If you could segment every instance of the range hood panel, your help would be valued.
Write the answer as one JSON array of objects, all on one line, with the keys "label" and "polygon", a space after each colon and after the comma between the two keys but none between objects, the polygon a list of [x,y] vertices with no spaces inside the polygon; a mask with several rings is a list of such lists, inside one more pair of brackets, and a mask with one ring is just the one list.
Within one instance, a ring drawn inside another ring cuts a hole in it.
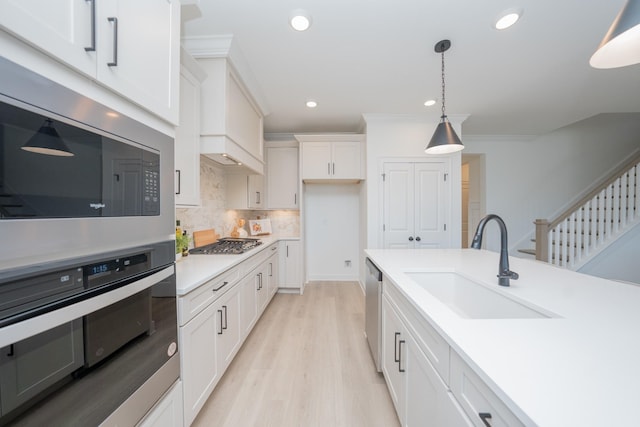
[{"label": "range hood panel", "polygon": [[211,159],[222,166],[229,169],[234,169],[234,171],[240,171],[245,170],[247,174],[255,174],[264,175],[264,163],[254,157],[228,137],[223,135],[201,135],[200,142],[200,153]]}]

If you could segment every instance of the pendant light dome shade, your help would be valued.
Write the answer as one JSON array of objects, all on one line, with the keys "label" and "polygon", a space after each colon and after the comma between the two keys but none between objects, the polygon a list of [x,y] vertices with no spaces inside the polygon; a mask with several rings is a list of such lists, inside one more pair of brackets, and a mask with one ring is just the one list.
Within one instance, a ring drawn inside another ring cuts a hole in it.
[{"label": "pendant light dome shade", "polygon": [[434,50],[442,55],[442,112],[441,121],[438,125],[429,143],[425,149],[425,153],[430,154],[444,154],[456,152],[464,149],[464,146],[454,130],[446,115],[445,108],[445,83],[444,60],[444,52],[450,48],[451,44],[450,40],[442,40],[436,44]]},{"label": "pendant light dome shade", "polygon": [[427,154],[444,154],[456,152],[464,149],[464,146],[454,130],[450,122],[445,117],[438,125],[425,151]]},{"label": "pendant light dome shade", "polygon": [[595,68],[604,69],[622,67],[634,64],[640,63],[640,0],[628,0],[626,4],[620,12],[609,29],[596,51],[590,59],[590,65]]},{"label": "pendant light dome shade", "polygon": [[64,156],[68,157],[74,155],[61,138],[54,127],[51,119],[46,119],[44,124],[40,128],[21,148],[26,151],[42,154],[56,156]]}]

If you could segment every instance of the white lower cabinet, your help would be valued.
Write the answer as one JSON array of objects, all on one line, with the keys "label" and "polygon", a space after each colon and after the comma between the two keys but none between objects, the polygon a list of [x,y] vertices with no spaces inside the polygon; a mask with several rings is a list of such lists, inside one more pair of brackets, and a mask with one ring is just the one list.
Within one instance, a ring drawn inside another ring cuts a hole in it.
[{"label": "white lower cabinet", "polygon": [[136,427],[178,427],[183,425],[183,398],[182,381],[177,381],[172,387]]},{"label": "white lower cabinet", "polygon": [[383,373],[387,382],[401,425],[409,427],[426,425],[441,426],[469,426],[473,425],[462,411],[447,387],[398,315],[389,299],[385,296],[383,300],[382,310],[383,334]]},{"label": "white lower cabinet", "polygon": [[302,262],[302,254],[300,240],[281,240],[279,249],[280,263],[280,288],[298,289],[302,294],[303,285]]},{"label": "white lower cabinet", "polygon": [[278,272],[272,268],[278,255],[278,244],[274,243],[241,263],[223,272],[179,299],[179,330],[181,345],[181,374],[184,392],[184,425],[188,427],[193,422],[262,313],[273,295],[270,288],[270,277]]},{"label": "white lower cabinet", "polygon": [[432,326],[426,322],[405,296],[398,291],[394,284],[385,277],[383,281],[382,320],[382,370],[400,422],[403,427],[425,426],[519,427],[524,425],[490,389],[480,378],[446,342]]},{"label": "white lower cabinet", "polygon": [[524,425],[506,406],[488,387],[468,365],[464,362],[460,356],[451,350],[451,373],[450,386],[454,395],[466,412],[478,427],[519,427]]},{"label": "white lower cabinet", "polygon": [[270,298],[276,293],[279,287],[279,260],[278,245],[276,244],[269,249],[271,254],[267,261],[269,269],[268,272],[268,291]]},{"label": "white lower cabinet", "polygon": [[218,322],[220,318],[218,313],[216,304],[211,304],[180,329],[180,334],[182,346],[181,357],[181,369],[184,388],[184,425],[189,427],[213,390],[219,376],[216,359],[216,338],[220,326]]}]

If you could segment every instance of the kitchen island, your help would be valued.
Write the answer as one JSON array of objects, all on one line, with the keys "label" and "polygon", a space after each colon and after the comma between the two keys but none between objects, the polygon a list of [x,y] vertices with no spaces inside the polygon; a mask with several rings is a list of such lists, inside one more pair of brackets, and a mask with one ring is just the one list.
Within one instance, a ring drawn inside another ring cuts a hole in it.
[{"label": "kitchen island", "polygon": [[[427,250],[374,250],[365,251],[384,274],[383,293],[397,292],[448,345],[451,360],[445,363],[446,370],[436,367],[445,382],[454,381],[454,359],[461,359],[523,425],[554,426],[625,426],[638,425],[637,404],[640,399],[640,345],[637,329],[640,325],[640,287],[585,275],[551,266],[540,262],[510,257],[512,271],[519,273],[519,279],[511,281],[511,287],[498,287],[498,253],[481,250]],[[447,304],[443,296],[436,297],[417,282],[412,272],[454,273],[529,309],[535,316],[518,316],[465,315]],[[468,414],[475,425],[484,425],[481,421]],[[489,425],[498,425],[493,418]]]}]

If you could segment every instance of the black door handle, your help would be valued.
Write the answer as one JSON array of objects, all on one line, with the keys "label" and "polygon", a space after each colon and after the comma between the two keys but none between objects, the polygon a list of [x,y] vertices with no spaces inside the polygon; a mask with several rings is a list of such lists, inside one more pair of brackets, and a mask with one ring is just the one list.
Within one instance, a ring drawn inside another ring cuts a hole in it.
[{"label": "black door handle", "polygon": [[413,241],[414,239],[411,235],[408,239],[409,241]]},{"label": "black door handle", "polygon": [[490,413],[482,413],[482,412],[478,414],[480,418],[486,427],[491,427],[491,424],[487,421],[493,418],[492,417]]},{"label": "black door handle", "polygon": [[418,236],[414,239],[419,242],[420,240],[421,242],[421,238]]}]

